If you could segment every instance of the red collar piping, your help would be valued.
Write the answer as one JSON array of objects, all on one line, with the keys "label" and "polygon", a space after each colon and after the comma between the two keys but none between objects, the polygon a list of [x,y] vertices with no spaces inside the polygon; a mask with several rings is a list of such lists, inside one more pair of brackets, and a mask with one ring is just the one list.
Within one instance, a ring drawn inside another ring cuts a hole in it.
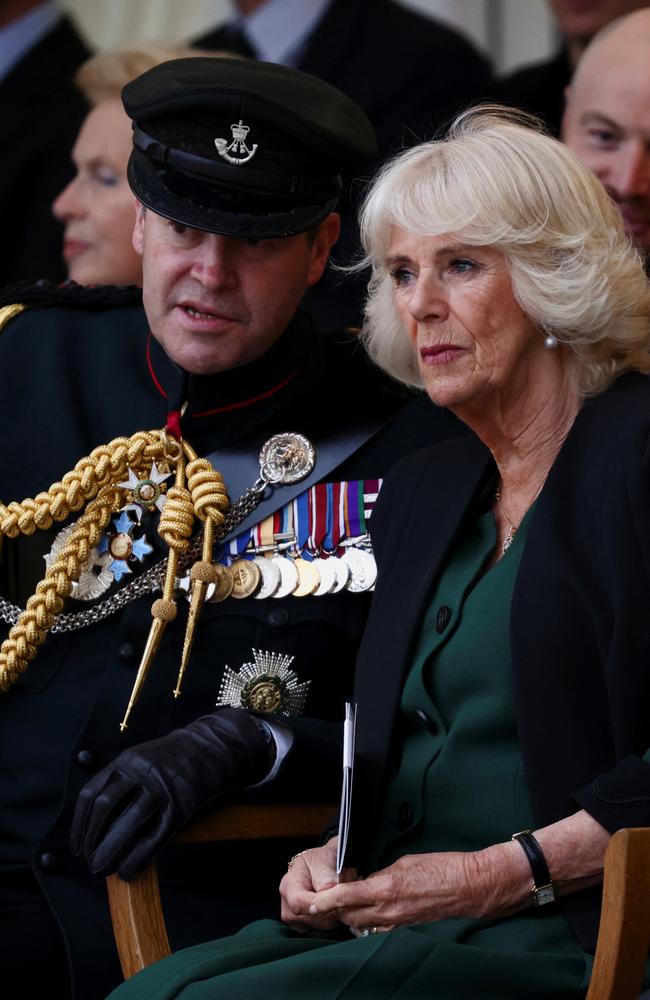
[{"label": "red collar piping", "polygon": [[[189,414],[190,418],[197,418],[206,417],[246,407],[271,397],[284,388],[300,374],[302,368],[298,367],[279,383],[267,390],[253,397],[215,408]],[[168,396],[157,377],[153,365],[150,348],[152,337],[151,331],[149,331],[146,348],[147,362],[150,374],[156,388],[163,398],[167,400]]]}]

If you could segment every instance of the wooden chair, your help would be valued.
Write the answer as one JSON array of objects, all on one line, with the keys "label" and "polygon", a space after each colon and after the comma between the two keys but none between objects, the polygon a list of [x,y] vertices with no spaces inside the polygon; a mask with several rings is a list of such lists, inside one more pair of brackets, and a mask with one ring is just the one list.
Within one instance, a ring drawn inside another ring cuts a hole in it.
[{"label": "wooden chair", "polygon": [[[586,1000],[638,1000],[650,946],[650,828],[621,830],[611,838],[606,854],[602,914],[593,973]],[[126,883],[114,875],[107,879],[108,893],[118,951],[125,978],[171,953],[162,910],[156,867],[154,862],[134,880]],[[234,805],[225,807],[188,826],[177,836],[177,842],[196,842],[259,839],[267,837],[318,836],[331,819],[336,807],[332,805],[283,804],[279,805]]]},{"label": "wooden chair", "polygon": [[[118,954],[125,979],[153,963],[171,954],[171,950],[163,914],[156,863],[153,862],[131,881],[127,882],[114,875],[107,877],[107,890]],[[197,843],[291,837],[319,837],[336,814],[337,804],[285,803],[260,805],[236,804],[223,807],[186,826],[176,837],[176,843]]]},{"label": "wooden chair", "polygon": [[610,840],[606,854],[602,912],[592,978],[586,1000],[637,1000],[641,991],[646,963],[650,947],[650,828],[620,830]]}]

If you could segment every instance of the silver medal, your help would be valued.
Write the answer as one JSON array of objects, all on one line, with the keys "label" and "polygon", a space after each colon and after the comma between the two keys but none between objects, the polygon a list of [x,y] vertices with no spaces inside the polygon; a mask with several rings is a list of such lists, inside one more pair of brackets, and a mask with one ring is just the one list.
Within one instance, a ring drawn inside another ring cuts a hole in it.
[{"label": "silver medal", "polygon": [[350,578],[347,585],[347,589],[352,592],[362,592],[371,589],[374,585],[377,575],[376,563],[372,553],[358,548],[349,547],[341,558],[350,567]]},{"label": "silver medal", "polygon": [[281,484],[285,485],[301,481],[313,470],[315,462],[315,448],[304,436],[297,433],[281,433],[273,436],[265,442],[260,452],[259,458],[260,466],[260,475],[268,483],[274,485]]},{"label": "silver medal", "polygon": [[280,584],[273,596],[276,598],[282,598],[294,593],[299,581],[298,572],[292,560],[284,556],[276,555],[272,557],[272,561],[277,567],[280,573],[281,579]]},{"label": "silver medal", "polygon": [[260,570],[262,580],[260,587],[256,594],[254,595],[255,599],[264,599],[269,598],[275,595],[281,584],[281,573],[279,568],[273,560],[262,556],[254,559]]},{"label": "silver medal", "polygon": [[335,564],[336,560],[332,558],[325,559],[319,558],[314,560],[320,576],[321,582],[315,591],[313,596],[323,596],[332,592],[336,584],[337,578]]},{"label": "silver medal", "polygon": [[350,579],[350,568],[349,564],[339,557],[330,557],[327,562],[332,562],[335,574],[335,583],[330,593],[337,593],[346,588]]}]

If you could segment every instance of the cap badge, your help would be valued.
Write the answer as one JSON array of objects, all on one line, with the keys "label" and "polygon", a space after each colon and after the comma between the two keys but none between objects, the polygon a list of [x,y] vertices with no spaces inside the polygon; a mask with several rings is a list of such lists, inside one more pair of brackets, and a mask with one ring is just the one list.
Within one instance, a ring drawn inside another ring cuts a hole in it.
[{"label": "cap badge", "polygon": [[246,144],[246,139],[250,130],[250,126],[243,124],[241,118],[238,123],[231,125],[232,141],[228,146],[226,139],[218,138],[214,140],[219,155],[228,162],[235,165],[241,165],[251,160],[255,154],[258,148],[258,144],[254,144],[250,150]]}]

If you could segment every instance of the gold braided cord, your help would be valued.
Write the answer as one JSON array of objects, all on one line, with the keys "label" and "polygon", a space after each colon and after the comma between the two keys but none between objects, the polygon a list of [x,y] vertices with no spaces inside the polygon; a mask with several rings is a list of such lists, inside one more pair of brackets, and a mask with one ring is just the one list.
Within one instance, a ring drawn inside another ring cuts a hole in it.
[{"label": "gold braided cord", "polygon": [[22,303],[11,303],[0,308],[0,332],[2,331],[9,321],[22,312],[28,307]]},{"label": "gold braided cord", "polygon": [[[215,530],[223,525],[229,498],[221,476],[206,459],[200,459],[188,443],[176,441],[164,430],[139,432],[129,438],[120,437],[96,448],[46,491],[20,502],[0,503],[0,538],[31,534],[40,529],[47,529],[85,507],[66,543],[52,562],[0,649],[0,693],[7,693],[35,656],[91,554],[113,516],[123,505],[127,486],[119,486],[131,472],[140,478],[148,477],[153,463],[163,460],[175,469],[175,484],[168,490],[157,530],[170,549],[162,596],[152,606],[153,623],[122,728],[126,727],[129,714],[137,698],[167,623],[176,617],[175,582],[179,555],[188,548],[196,516],[205,522],[203,560],[197,564],[193,579],[210,583],[215,572],[210,560]],[[185,456],[189,459],[186,480]]]},{"label": "gold braided cord", "polygon": [[187,464],[187,482],[196,516],[203,521],[209,518],[217,528],[225,523],[225,512],[229,503],[227,491],[221,474],[215,470],[209,461],[203,458],[195,458]]},{"label": "gold braided cord", "polygon": [[157,531],[172,551],[182,553],[187,549],[194,525],[194,510],[189,491],[185,487],[176,485],[168,489],[164,506],[161,512]]},{"label": "gold braided cord", "polygon": [[26,669],[29,663],[33,659],[72,589],[72,584],[78,577],[93,548],[99,541],[114,512],[119,509],[123,501],[123,489],[116,486],[106,485],[100,489],[99,493],[78,520],[67,542],[51,565],[28,601],[26,607],[0,648],[0,693],[6,693]]},{"label": "gold braided cord", "polygon": [[58,482],[54,483],[47,492],[39,493],[35,498],[7,504],[0,503],[0,535],[14,538],[21,534],[29,535],[38,529],[47,530],[56,522],[64,521],[70,514],[79,510],[90,500],[95,497],[103,486],[125,479],[130,467],[136,474],[146,474],[153,462],[166,456],[166,442],[161,432],[138,432],[130,438],[119,437],[108,443],[97,447]]}]

